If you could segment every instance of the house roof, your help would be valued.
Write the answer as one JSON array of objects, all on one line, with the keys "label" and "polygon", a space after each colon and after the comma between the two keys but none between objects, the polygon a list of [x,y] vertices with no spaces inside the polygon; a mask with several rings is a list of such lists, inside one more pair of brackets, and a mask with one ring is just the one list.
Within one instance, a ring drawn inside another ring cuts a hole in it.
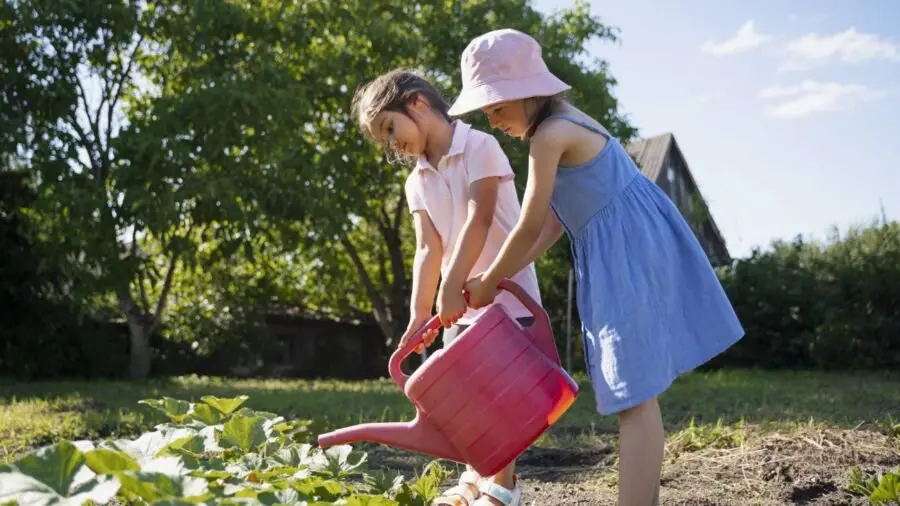
[{"label": "house roof", "polygon": [[652,181],[656,182],[661,171],[667,154],[674,139],[673,133],[667,133],[648,138],[635,140],[626,146],[627,151],[635,158],[641,170],[647,178]]},{"label": "house roof", "polygon": [[[705,201],[699,188],[691,173],[686,160],[677,145],[674,136],[670,131],[653,137],[631,141],[626,147],[627,152],[635,159],[642,173],[653,182],[657,182],[665,164],[666,156],[670,150],[674,148],[683,161],[686,172],[685,176],[689,179],[696,192]],[[708,217],[714,233],[727,253],[727,245],[712,215],[710,213]]]}]

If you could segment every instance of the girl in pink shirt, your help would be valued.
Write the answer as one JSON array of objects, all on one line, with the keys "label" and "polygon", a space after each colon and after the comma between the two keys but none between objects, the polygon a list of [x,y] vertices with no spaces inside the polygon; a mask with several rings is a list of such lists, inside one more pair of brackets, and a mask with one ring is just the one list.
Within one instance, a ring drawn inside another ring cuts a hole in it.
[{"label": "girl in pink shirt", "polygon": [[[413,268],[410,322],[400,342],[400,347],[431,318],[435,294],[437,290],[437,311],[444,329],[444,347],[487,308],[469,308],[463,295],[465,282],[491,265],[518,220],[521,209],[513,181],[514,173],[496,138],[449,117],[447,104],[436,89],[424,78],[410,71],[396,70],[379,77],[359,89],[354,96],[352,109],[363,133],[388,151],[414,163],[405,185],[407,202],[415,224],[416,250]],[[432,504],[455,506],[521,505],[521,490],[514,476],[514,463],[494,476],[483,479],[469,466],[457,485],[445,493]],[[534,264],[530,263],[510,278],[540,304],[540,297]],[[502,304],[526,327],[533,316],[514,296],[502,291],[494,301]],[[416,351],[421,352],[438,336],[435,331],[425,336],[425,344]]]}]

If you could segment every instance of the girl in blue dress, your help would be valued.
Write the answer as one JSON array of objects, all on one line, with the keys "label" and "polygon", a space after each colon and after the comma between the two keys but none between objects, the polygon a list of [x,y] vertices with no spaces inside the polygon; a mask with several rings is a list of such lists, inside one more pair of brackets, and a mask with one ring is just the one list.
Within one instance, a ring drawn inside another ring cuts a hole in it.
[{"label": "girl in blue dress", "polygon": [[480,109],[493,127],[529,143],[529,172],[520,219],[491,265],[482,275],[466,284],[473,308],[489,304],[496,295],[498,282],[515,274],[554,244],[565,232],[570,239],[577,282],[577,305],[582,324],[586,364],[600,414],[617,414],[619,423],[619,505],[645,505],[657,504],[664,447],[664,429],[657,399],[678,377],[715,357],[741,338],[745,333],[708,259],[689,225],[665,193],[641,173],[621,143],[597,122],[559,96],[570,88],[548,71],[537,42],[525,33],[503,28],[477,37],[464,49],[461,62],[463,89],[450,111],[453,117]]}]

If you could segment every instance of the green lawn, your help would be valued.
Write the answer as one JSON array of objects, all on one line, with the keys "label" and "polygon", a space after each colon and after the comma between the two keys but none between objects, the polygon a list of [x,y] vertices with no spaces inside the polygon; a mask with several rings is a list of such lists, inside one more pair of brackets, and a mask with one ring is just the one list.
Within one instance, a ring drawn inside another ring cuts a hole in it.
[{"label": "green lawn", "polygon": [[[172,379],[137,382],[116,381],[0,382],[0,461],[4,461],[29,449],[63,439],[99,438],[124,435],[136,435],[162,421],[160,415],[137,403],[140,399],[168,396],[188,400],[198,400],[202,395],[233,396],[244,394],[251,396],[246,406],[287,416],[313,419],[315,431],[363,421],[408,419],[413,413],[412,407],[390,380],[367,381],[235,380],[216,378],[181,377]],[[813,423],[836,427],[851,428],[867,425],[877,429],[894,430],[900,419],[900,374],[880,373],[853,374],[792,372],[724,371],[690,374],[681,379],[660,399],[667,428],[673,434],[688,426],[693,418],[699,424],[714,424],[720,419],[729,424],[740,420],[761,430]],[[560,420],[558,434],[581,435],[615,430],[615,418],[598,416],[593,409],[593,394],[584,377],[578,377],[583,389],[576,405]]]}]

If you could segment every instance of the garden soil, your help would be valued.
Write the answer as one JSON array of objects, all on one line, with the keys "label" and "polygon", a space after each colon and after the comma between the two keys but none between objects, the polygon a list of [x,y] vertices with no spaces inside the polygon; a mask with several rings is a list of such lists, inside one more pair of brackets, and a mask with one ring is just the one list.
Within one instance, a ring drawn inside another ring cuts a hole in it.
[{"label": "garden soil", "polygon": [[[867,499],[845,491],[852,467],[857,466],[864,472],[893,470],[900,466],[900,441],[880,432],[865,430],[798,429],[794,434],[772,433],[750,437],[738,448],[708,449],[674,455],[669,447],[662,474],[660,500],[661,505],[861,505],[868,504]],[[614,434],[606,434],[563,447],[535,447],[526,451],[517,461],[517,471],[523,483],[523,504],[531,506],[616,505],[616,451]],[[409,477],[430,460],[425,457],[380,446],[368,447],[370,464],[402,471]],[[450,463],[453,469],[460,470],[460,466]]]}]

